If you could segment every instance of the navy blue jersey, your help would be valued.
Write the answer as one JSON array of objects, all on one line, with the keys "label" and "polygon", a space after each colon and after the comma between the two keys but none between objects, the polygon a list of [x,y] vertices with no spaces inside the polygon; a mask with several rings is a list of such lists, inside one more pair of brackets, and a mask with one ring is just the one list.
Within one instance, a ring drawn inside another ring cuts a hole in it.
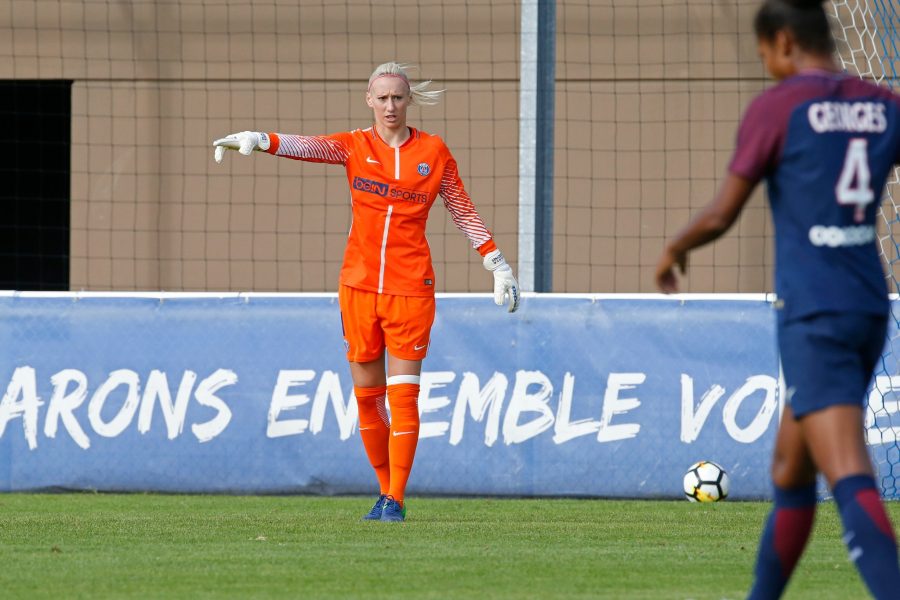
[{"label": "navy blue jersey", "polygon": [[753,182],[766,178],[775,229],[775,289],[782,323],[822,312],[853,312],[883,315],[888,313],[887,283],[879,257],[875,221],[886,180],[900,153],[900,98],[887,90],[853,77],[813,70],[787,79],[755,98],[743,118],[730,171]]}]

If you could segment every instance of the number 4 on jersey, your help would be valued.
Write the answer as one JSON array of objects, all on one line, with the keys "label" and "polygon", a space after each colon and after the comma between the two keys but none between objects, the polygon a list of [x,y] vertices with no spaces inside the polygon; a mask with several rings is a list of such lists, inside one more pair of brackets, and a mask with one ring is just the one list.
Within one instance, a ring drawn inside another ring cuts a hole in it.
[{"label": "number 4 on jersey", "polygon": [[867,140],[863,138],[853,138],[849,143],[843,167],[835,190],[838,203],[844,205],[855,204],[856,208],[854,217],[856,222],[860,222],[864,220],[866,206],[872,202],[875,196],[870,184],[871,176],[868,162],[867,147]]}]

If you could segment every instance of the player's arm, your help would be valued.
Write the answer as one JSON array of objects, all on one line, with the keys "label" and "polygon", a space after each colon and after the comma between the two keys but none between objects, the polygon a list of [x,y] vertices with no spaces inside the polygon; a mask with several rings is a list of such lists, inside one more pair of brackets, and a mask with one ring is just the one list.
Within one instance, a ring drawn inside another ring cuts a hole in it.
[{"label": "player's arm", "polygon": [[751,195],[756,183],[734,173],[728,173],[713,201],[697,214],[666,246],[657,264],[655,277],[658,288],[665,293],[673,293],[678,291],[677,279],[674,272],[677,265],[682,274],[686,273],[688,252],[715,240],[727,232],[734,223]]},{"label": "player's arm", "polygon": [[665,293],[678,292],[677,280],[674,272],[676,265],[682,273],[686,272],[688,252],[720,237],[733,225],[757,184],[775,165],[780,154],[790,110],[785,109],[790,106],[769,91],[757,97],[749,106],[738,129],[736,147],[725,178],[713,201],[697,214],[665,247],[656,266],[655,278],[658,288]]},{"label": "player's arm", "polygon": [[449,156],[444,167],[439,193],[454,223],[470,241],[482,257],[484,267],[494,275],[494,299],[496,304],[501,306],[508,303],[508,312],[517,311],[520,299],[517,281],[510,266],[497,246],[465,189],[459,174],[456,160]]},{"label": "player's arm", "polygon": [[332,164],[345,164],[350,154],[350,147],[344,135],[339,134],[327,136],[303,136],[299,135],[245,131],[232,134],[214,141],[216,163],[221,161],[227,149],[236,150],[246,156],[255,150],[291,159]]}]

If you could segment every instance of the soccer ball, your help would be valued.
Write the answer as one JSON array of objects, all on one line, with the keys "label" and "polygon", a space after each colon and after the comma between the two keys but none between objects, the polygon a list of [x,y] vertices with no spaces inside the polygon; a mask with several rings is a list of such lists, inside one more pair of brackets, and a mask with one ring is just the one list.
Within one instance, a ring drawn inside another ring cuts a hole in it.
[{"label": "soccer ball", "polygon": [[683,488],[686,498],[692,502],[716,502],[727,498],[729,490],[729,478],[725,470],[718,464],[708,461],[701,461],[692,465],[685,474],[683,481]]}]

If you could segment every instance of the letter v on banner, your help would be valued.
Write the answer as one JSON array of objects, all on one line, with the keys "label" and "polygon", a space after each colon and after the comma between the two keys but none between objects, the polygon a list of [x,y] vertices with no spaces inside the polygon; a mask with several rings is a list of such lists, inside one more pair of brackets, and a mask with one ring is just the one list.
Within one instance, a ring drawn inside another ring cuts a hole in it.
[{"label": "letter v on banner", "polygon": [[704,393],[695,412],[694,405],[694,387],[692,378],[686,374],[681,374],[682,399],[681,406],[682,410],[681,441],[685,443],[691,443],[696,440],[714,405],[724,395],[725,389],[716,383]]}]

